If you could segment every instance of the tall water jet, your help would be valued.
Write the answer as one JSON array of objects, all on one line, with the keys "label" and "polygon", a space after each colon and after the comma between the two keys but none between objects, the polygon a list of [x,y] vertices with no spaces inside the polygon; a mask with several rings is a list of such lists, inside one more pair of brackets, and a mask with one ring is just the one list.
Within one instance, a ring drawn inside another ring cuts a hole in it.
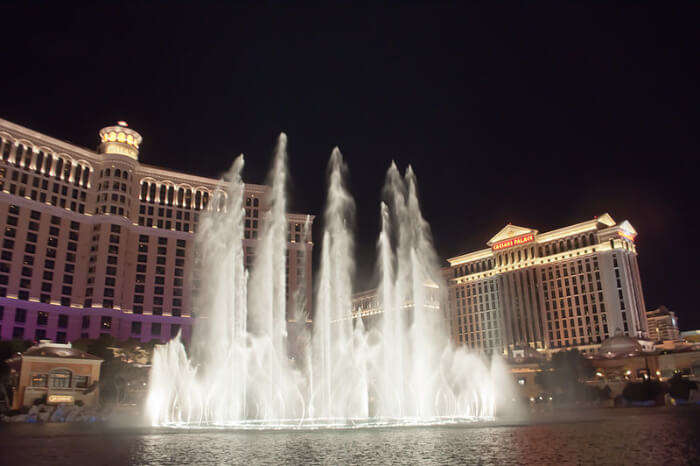
[{"label": "tall water jet", "polygon": [[[179,336],[167,345],[155,347],[148,406],[151,418],[157,422],[222,422],[233,419],[242,419],[245,414],[247,369],[245,341],[247,328],[247,274],[243,265],[243,225],[244,211],[242,207],[244,186],[241,175],[244,164],[244,156],[238,156],[222,183],[226,194],[218,193],[209,206],[217,206],[202,214],[199,233],[195,238],[196,268],[215,279],[201,281],[200,289],[194,297],[195,308],[201,311],[193,334],[192,355],[196,365],[190,363]],[[199,389],[200,383],[208,388],[205,392]]]},{"label": "tall water jet", "polygon": [[298,390],[289,364],[287,340],[286,279],[287,236],[288,232],[286,190],[287,175],[287,136],[281,132],[278,141],[268,182],[270,189],[266,200],[267,210],[263,218],[263,224],[252,269],[250,284],[250,331],[256,352],[252,355],[258,377],[256,391],[248,394],[256,409],[255,418],[261,420],[282,419],[302,414],[300,406],[295,406],[298,401]]},{"label": "tall water jet", "polygon": [[396,295],[397,284],[395,282],[394,264],[395,260],[391,238],[392,232],[390,214],[387,204],[381,202],[380,207],[381,229],[378,241],[379,267],[379,274],[378,301],[383,310],[381,317],[381,335],[379,341],[381,360],[375,369],[377,373],[372,376],[378,385],[375,391],[375,411],[377,416],[381,418],[397,419],[405,416],[406,388],[403,382],[405,378],[405,362],[406,350],[404,338],[406,326],[405,317],[401,304],[400,297]]},{"label": "tall water jet", "polygon": [[366,369],[357,361],[360,354],[355,346],[352,318],[352,276],[354,271],[353,244],[351,229],[355,209],[354,202],[347,189],[344,179],[347,169],[339,149],[335,148],[331,155],[328,171],[328,194],[323,218],[324,228],[323,232],[319,282],[313,329],[313,362],[311,418],[340,419],[367,416]]}]

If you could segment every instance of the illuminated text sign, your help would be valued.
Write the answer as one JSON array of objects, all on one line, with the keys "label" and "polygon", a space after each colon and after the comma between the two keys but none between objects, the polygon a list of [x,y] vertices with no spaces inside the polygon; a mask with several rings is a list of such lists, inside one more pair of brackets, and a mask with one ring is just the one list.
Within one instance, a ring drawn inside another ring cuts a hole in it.
[{"label": "illuminated text sign", "polygon": [[47,401],[49,403],[72,403],[75,401],[74,400],[73,396],[67,395],[49,395]]},{"label": "illuminated text sign", "polygon": [[619,231],[618,230],[618,235],[627,239],[634,242],[636,235],[627,232]]},{"label": "illuminated text sign", "polygon": [[534,241],[534,234],[528,234],[522,236],[502,241],[492,244],[492,250],[501,250],[520,245]]}]

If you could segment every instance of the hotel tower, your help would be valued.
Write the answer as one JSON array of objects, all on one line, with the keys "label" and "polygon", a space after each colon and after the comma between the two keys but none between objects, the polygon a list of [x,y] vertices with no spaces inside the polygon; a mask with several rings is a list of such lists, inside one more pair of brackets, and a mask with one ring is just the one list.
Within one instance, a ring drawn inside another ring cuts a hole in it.
[{"label": "hotel tower", "polygon": [[647,323],[635,243],[636,232],[628,221],[617,223],[607,214],[591,220],[543,233],[530,228],[507,225],[486,243],[487,248],[448,259],[449,267],[446,271],[448,283],[448,313],[454,341],[485,352],[513,355],[527,349],[546,351],[575,348],[585,352],[596,349],[604,339],[617,333],[638,337],[647,336]]},{"label": "hotel tower", "polygon": [[[98,151],[85,149],[0,119],[0,219],[3,237],[0,252],[0,339],[48,340],[63,342],[109,334],[118,339],[167,340],[182,330],[185,337],[189,336],[194,315],[193,297],[207,276],[196,268],[195,235],[201,216],[220,207],[213,204],[224,193],[220,181],[146,165],[138,162],[142,136],[123,122],[100,130]],[[304,214],[289,214],[287,272],[288,309],[296,309],[295,296],[312,288],[311,257],[313,245],[308,227],[314,218]],[[252,265],[266,207],[267,185],[245,184],[245,266]]]}]

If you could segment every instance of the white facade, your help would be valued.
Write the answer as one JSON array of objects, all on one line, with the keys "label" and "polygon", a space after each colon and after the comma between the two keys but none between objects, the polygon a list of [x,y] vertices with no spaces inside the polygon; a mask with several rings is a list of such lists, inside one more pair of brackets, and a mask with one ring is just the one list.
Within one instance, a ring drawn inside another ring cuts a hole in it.
[{"label": "white facade", "polygon": [[489,248],[448,259],[449,306],[454,341],[482,351],[510,354],[515,350],[525,347],[547,351],[576,347],[583,351],[594,350],[606,338],[619,332],[640,338],[647,336],[647,323],[634,239],[636,232],[627,220],[619,224],[606,214],[592,220],[544,233],[533,229],[508,225],[487,242]]},{"label": "white facade", "polygon": [[[181,330],[188,338],[194,314],[193,297],[201,280],[208,279],[195,266],[194,237],[201,215],[221,207],[214,201],[225,194],[220,181],[141,164],[138,159],[142,137],[123,123],[101,129],[99,151],[88,150],[0,119],[0,224],[3,237],[0,246],[0,339],[47,339],[62,342],[108,334],[120,339],[167,340]],[[310,234],[302,235],[303,227],[314,218],[303,214],[288,214],[288,249],[287,274],[289,309],[296,309],[294,299],[299,286],[311,291],[311,257],[313,245]],[[266,206],[267,185],[245,184],[244,248],[246,265],[252,264]]]}]

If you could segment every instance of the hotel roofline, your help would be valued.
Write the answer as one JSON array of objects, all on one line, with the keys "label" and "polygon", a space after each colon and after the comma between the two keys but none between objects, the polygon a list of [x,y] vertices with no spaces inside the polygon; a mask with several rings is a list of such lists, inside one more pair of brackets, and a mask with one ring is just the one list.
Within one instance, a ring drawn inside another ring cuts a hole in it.
[{"label": "hotel roofline", "polygon": [[537,230],[508,224],[486,243],[492,247],[475,251],[446,259],[450,266],[455,266],[470,262],[493,257],[494,253],[493,245],[510,239],[522,237],[528,235],[534,235],[531,241],[535,244],[540,244],[582,233],[604,229],[620,230],[620,235],[635,236],[637,232],[627,220],[617,224],[607,212],[599,217],[583,222],[542,233]]},{"label": "hotel roofline", "polygon": [[[20,142],[37,150],[46,149],[49,153],[68,155],[87,162],[101,163],[105,162],[105,156],[96,151],[72,144],[22,126],[0,117],[0,135],[14,142]],[[211,178],[180,172],[157,166],[143,163],[124,155],[110,154],[110,158],[114,159],[121,158],[130,163],[138,163],[134,171],[141,176],[138,183],[151,177],[156,183],[163,182],[170,185],[173,181],[190,184],[192,189],[198,189],[202,188],[213,191],[217,189],[222,189],[222,179]],[[247,192],[263,195],[267,189],[265,185],[245,183],[245,188]],[[289,220],[302,221],[307,219],[307,214],[291,213],[287,213]],[[309,215],[311,220],[315,220],[315,215]]]}]

